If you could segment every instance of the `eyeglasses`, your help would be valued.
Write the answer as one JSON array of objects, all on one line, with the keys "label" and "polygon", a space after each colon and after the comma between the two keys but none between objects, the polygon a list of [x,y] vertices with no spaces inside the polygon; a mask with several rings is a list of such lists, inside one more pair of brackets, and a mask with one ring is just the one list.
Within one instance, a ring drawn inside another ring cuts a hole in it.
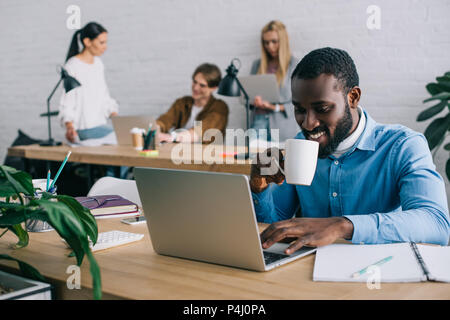
[{"label": "eyeglasses", "polygon": [[100,207],[103,205],[108,201],[118,200],[122,199],[120,197],[116,197],[103,199],[98,200],[97,198],[93,197],[88,197],[88,199],[81,201],[80,200],[80,205],[81,204],[93,201],[97,202],[97,205],[93,207],[89,206],[89,209],[95,209]]}]

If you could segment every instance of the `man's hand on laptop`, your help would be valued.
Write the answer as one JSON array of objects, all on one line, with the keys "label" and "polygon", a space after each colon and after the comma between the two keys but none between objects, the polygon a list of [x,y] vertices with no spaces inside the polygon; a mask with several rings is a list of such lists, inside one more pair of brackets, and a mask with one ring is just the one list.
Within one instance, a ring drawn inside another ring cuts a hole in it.
[{"label": "man's hand on laptop", "polygon": [[283,183],[285,179],[284,175],[279,168],[278,165],[284,170],[284,157],[280,149],[274,147],[267,149],[263,152],[259,153],[254,161],[251,166],[250,185],[251,191],[255,193],[259,193],[266,189],[271,182],[279,184]]},{"label": "man's hand on laptop", "polygon": [[285,251],[286,254],[291,254],[298,250],[303,246],[308,246],[315,247],[327,245],[333,243],[338,239],[351,239],[353,235],[353,225],[351,221],[344,217],[332,217],[328,218],[294,218],[277,222],[272,224],[262,232],[260,236],[263,249],[267,249],[277,242],[288,239],[293,241]]}]

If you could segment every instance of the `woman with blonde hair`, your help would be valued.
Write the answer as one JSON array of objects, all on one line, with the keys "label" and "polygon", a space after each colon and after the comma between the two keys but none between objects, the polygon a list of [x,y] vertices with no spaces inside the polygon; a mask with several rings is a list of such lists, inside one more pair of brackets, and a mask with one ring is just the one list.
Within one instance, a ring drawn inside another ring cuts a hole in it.
[{"label": "woman with blonde hair", "polygon": [[[252,103],[253,109],[251,124],[251,128],[256,129],[258,138],[270,141],[276,138],[271,133],[271,129],[279,129],[279,141],[282,142],[289,138],[293,138],[299,130],[297,122],[295,121],[294,110],[291,100],[290,76],[296,65],[296,60],[291,54],[288,36],[285,25],[279,21],[271,21],[264,26],[261,32],[261,58],[254,61],[251,70],[251,74],[275,74],[279,88],[280,96],[281,101],[271,102],[263,100],[260,96],[256,96]],[[267,135],[260,135],[259,129],[266,129]]]}]

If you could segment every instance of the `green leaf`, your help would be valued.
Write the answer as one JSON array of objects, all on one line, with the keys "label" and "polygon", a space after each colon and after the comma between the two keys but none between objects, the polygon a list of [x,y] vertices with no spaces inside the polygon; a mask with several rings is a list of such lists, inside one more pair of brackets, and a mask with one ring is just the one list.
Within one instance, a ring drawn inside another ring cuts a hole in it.
[{"label": "green leaf", "polygon": [[438,118],[432,121],[428,127],[426,129],[424,134],[428,142],[430,150],[432,150],[437,146],[444,135],[449,128],[450,124],[450,114],[446,114],[448,115],[444,118]]},{"label": "green leaf", "polygon": [[81,265],[84,256],[83,243],[89,246],[87,235],[84,229],[81,221],[64,203],[60,202],[42,199],[32,199],[29,204],[41,206],[42,207],[46,215],[45,219],[57,232],[62,238],[66,240],[69,245],[75,252],[78,265]]},{"label": "green leaf", "polygon": [[442,111],[447,105],[447,101],[442,101],[436,105],[429,108],[423,111],[418,115],[417,120],[418,121],[423,121],[428,119],[434,116]]},{"label": "green leaf", "polygon": [[450,82],[450,76],[448,76],[444,74],[444,76],[438,77],[436,77],[437,82],[439,83],[444,82],[448,82],[446,81]]},{"label": "green leaf", "polygon": [[93,291],[94,299],[98,299],[97,300],[101,299],[102,295],[101,284],[101,278],[100,269],[89,247],[87,252],[86,250],[86,254],[90,264],[90,272],[92,276],[93,282]]},{"label": "green leaf", "polygon": [[7,228],[11,231],[18,237],[19,241],[15,246],[16,249],[22,248],[27,246],[29,242],[29,236],[27,232],[23,229],[21,224],[15,224],[17,225],[10,226]]},{"label": "green leaf", "polygon": [[77,200],[70,196],[58,195],[56,198],[70,208],[71,211],[78,216],[81,221],[86,232],[91,240],[94,244],[97,242],[98,232],[98,227],[95,218],[91,213],[90,210],[81,205]]},{"label": "green leaf", "polygon": [[447,177],[450,181],[450,159],[448,159],[446,163],[446,170],[445,168]]},{"label": "green leaf", "polygon": [[440,81],[438,83],[439,88],[443,91],[449,92],[450,90],[450,78],[440,78]]},{"label": "green leaf", "polygon": [[39,210],[39,207],[24,206],[20,204],[14,204],[0,203],[0,225],[7,226],[11,226],[19,224],[29,219],[45,219],[42,210]]},{"label": "green leaf", "polygon": [[21,193],[30,196],[34,196],[34,190],[31,176],[27,173],[23,172],[7,166],[2,165],[0,168],[0,176],[1,180],[0,187],[0,197],[6,197]]},{"label": "green leaf", "polygon": [[430,98],[426,99],[423,101],[424,103],[427,102],[434,100],[448,100],[450,97],[450,93],[448,92],[442,92],[435,95],[434,95]]},{"label": "green leaf", "polygon": [[433,96],[444,91],[437,83],[430,83],[426,85],[426,87],[427,91]]},{"label": "green leaf", "polygon": [[0,254],[0,259],[15,261],[18,263],[20,270],[24,277],[43,282],[46,282],[46,280],[39,272],[39,271],[30,265],[17,259],[16,259],[4,254]]}]

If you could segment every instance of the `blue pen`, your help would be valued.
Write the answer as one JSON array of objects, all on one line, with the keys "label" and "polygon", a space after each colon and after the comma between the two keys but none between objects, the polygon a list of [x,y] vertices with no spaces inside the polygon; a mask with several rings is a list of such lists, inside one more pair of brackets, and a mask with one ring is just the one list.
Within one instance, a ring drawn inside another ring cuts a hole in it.
[{"label": "blue pen", "polygon": [[393,258],[393,256],[389,256],[375,263],[370,265],[363,269],[352,274],[352,278],[356,278],[363,274],[367,272],[370,267],[375,266],[379,266],[389,261]]},{"label": "blue pen", "polygon": [[69,157],[71,153],[71,151],[69,151],[60,167],[51,185],[50,184],[50,189],[52,189],[54,187],[55,183],[59,176]]}]

